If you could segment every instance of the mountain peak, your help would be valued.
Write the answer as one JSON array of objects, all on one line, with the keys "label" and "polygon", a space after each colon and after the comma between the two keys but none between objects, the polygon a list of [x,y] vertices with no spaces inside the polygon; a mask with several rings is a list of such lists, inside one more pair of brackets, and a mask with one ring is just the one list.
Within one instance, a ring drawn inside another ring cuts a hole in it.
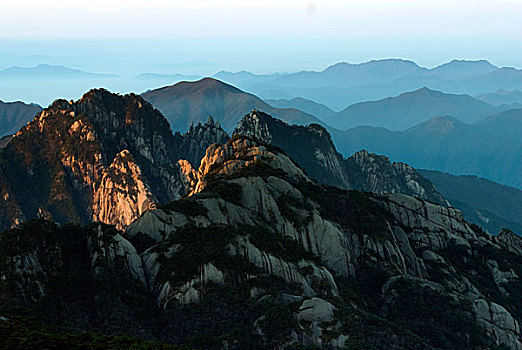
[{"label": "mountain peak", "polygon": [[232,131],[243,116],[254,109],[258,109],[270,113],[283,120],[301,124],[306,124],[320,121],[313,116],[296,109],[274,108],[256,96],[216,79],[207,77],[194,82],[183,82],[173,85],[146,92],[142,96],[162,112],[168,119],[174,130],[181,131],[188,130],[191,124],[204,123],[206,116],[210,115],[227,131]]},{"label": "mountain peak", "polygon": [[360,64],[365,65],[386,64],[391,64],[406,65],[410,66],[419,67],[418,64],[413,61],[399,58],[388,58],[384,59],[376,59]]},{"label": "mountain peak", "polygon": [[192,82],[181,82],[177,84],[181,86],[189,84],[200,89],[222,89],[230,91],[241,92],[241,90],[235,87],[220,80],[210,77],[206,77],[199,80]]},{"label": "mountain peak", "polygon": [[490,73],[499,69],[499,67],[495,66],[486,60],[461,60],[455,59],[449,62],[438,66],[429,71],[439,76],[446,79],[456,79],[469,78],[474,76],[486,74]]},{"label": "mountain peak", "polygon": [[413,91],[404,93],[405,94],[426,93],[425,94],[437,93],[442,94],[442,92],[435,90],[433,90],[428,87],[425,86],[421,88]]},{"label": "mountain peak", "polygon": [[36,104],[27,104],[20,101],[6,102],[0,101],[0,138],[6,135],[11,135],[16,133],[21,127],[34,118],[34,116],[42,110],[42,107]]},{"label": "mountain peak", "polygon": [[445,115],[439,115],[441,116],[436,116],[426,121],[407,130],[407,132],[412,132],[419,131],[440,134],[446,134],[462,129],[466,125],[460,121],[456,118],[451,116]]},{"label": "mountain peak", "polygon": [[494,65],[490,62],[484,59],[474,60],[458,59],[454,59],[449,62],[445,64],[441,65],[441,66],[446,65],[477,65],[493,67],[493,68],[498,69],[498,67]]},{"label": "mountain peak", "polygon": [[222,91],[233,93],[241,93],[241,90],[233,86],[216,79],[210,77],[206,77],[195,81],[182,81],[175,84],[149,91],[143,94],[145,97],[150,98],[155,97],[165,93],[169,93],[178,95],[183,94],[192,93],[209,93],[207,92],[219,93]]},{"label": "mountain peak", "polygon": [[442,115],[451,115],[466,123],[472,123],[494,113],[497,109],[493,106],[483,101],[477,100],[466,94],[451,94],[431,89],[426,86],[413,91],[404,92],[396,96],[374,101],[356,103],[343,110],[332,118],[328,119],[328,123],[335,128],[346,130],[353,127],[362,126],[384,127],[392,131],[402,131],[426,121],[433,116]]},{"label": "mountain peak", "polygon": [[[99,221],[123,228],[155,203],[170,202],[185,194],[193,183],[193,170],[189,163],[197,165],[208,145],[228,139],[226,133],[209,117],[207,124],[195,126],[186,135],[172,134],[168,120],[140,96],[134,94],[120,95],[101,89],[92,89],[76,101],[57,100],[39,114],[13,137],[0,154],[0,162],[8,162],[12,172],[6,173],[0,170],[0,192],[16,200],[0,204],[0,228],[6,228],[14,223],[36,217],[43,211],[48,217],[59,222],[84,222]],[[19,169],[26,166],[34,170],[22,173]]]},{"label": "mountain peak", "polygon": [[414,61],[397,58],[387,58],[385,59],[376,59],[360,63],[354,64],[347,62],[340,62],[330,65],[322,72],[342,69],[357,68],[379,66],[392,66],[390,65],[410,67],[421,69]]}]

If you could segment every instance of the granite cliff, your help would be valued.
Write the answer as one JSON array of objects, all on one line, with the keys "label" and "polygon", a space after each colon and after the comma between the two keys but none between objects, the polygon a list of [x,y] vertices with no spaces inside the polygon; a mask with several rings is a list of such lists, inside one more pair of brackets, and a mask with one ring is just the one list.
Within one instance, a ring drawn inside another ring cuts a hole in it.
[{"label": "granite cliff", "polygon": [[[214,144],[208,148],[197,173],[197,182],[189,197],[147,211],[121,232],[99,223],[87,227],[59,226],[41,221],[28,223],[0,235],[3,270],[1,286],[3,300],[13,299],[26,307],[36,306],[46,311],[48,320],[60,316],[82,327],[100,327],[108,333],[122,326],[129,332],[163,341],[203,348],[265,348],[276,349],[297,347],[404,349],[522,349],[520,327],[520,286],[522,239],[506,230],[494,238],[464,221],[459,211],[402,194],[380,195],[315,184],[282,150],[244,136],[236,136],[223,145]],[[72,281],[90,286],[79,294],[98,301],[87,311],[64,285]],[[66,293],[69,302],[50,312],[48,308],[61,293]],[[102,297],[110,290],[110,297]]]},{"label": "granite cliff", "polygon": [[185,135],[173,134],[166,119],[147,102],[137,95],[120,96],[101,89],[88,92],[78,102],[57,100],[18,132],[0,153],[0,189],[3,199],[1,203],[0,227],[4,229],[31,218],[40,217],[61,222],[87,223],[97,221],[113,224],[118,228],[122,228],[157,203],[168,202],[186,194],[193,184],[195,173],[190,162],[197,167],[206,147],[215,142],[223,141],[226,137],[225,132],[211,121],[203,125],[196,125]]}]

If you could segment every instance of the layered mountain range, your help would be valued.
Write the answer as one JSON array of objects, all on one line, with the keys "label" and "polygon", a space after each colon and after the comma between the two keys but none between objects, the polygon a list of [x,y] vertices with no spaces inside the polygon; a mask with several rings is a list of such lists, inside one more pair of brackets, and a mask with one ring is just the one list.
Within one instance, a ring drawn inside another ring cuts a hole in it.
[{"label": "layered mountain range", "polygon": [[384,153],[394,159],[406,162],[417,168],[434,169],[459,175],[471,174],[482,177],[507,185],[522,188],[522,169],[518,160],[522,159],[522,145],[519,138],[522,122],[522,110],[517,109],[501,112],[472,124],[466,124],[453,117],[443,116],[435,117],[405,131],[393,132],[383,128],[365,127],[357,127],[342,132],[334,137],[336,144],[343,154],[349,154],[363,148],[376,153]]},{"label": "layered mountain range", "polygon": [[[191,128],[183,135],[172,132],[166,119],[147,102],[137,95],[118,96],[105,90],[92,90],[75,102],[57,100],[14,135],[9,143],[0,153],[0,182],[3,199],[0,221],[4,229],[30,218],[41,217],[58,221],[85,223],[97,220],[123,228],[144,212],[159,203],[167,203],[189,193],[195,181],[195,171],[208,146],[214,143],[224,143],[229,137],[212,118]],[[391,164],[388,159],[362,152],[345,161],[337,152],[327,131],[317,124],[306,127],[291,126],[260,112],[253,112],[242,119],[235,133],[249,135],[282,148],[291,156],[317,181],[350,189],[359,189],[382,193],[402,192],[440,203],[445,201],[429,182],[405,164]]]},{"label": "layered mountain range", "polygon": [[0,70],[0,79],[5,80],[57,80],[80,79],[107,78],[116,77],[116,75],[110,74],[104,74],[92,73],[72,68],[56,65],[41,64],[31,67],[20,67],[16,66],[10,67]]},{"label": "layered mountain range", "polygon": [[431,69],[424,68],[411,61],[399,59],[384,59],[355,64],[343,62],[332,65],[321,71],[304,71],[291,74],[263,75],[247,74],[243,72],[234,73],[226,72],[219,72],[215,77],[266,99],[290,99],[298,97],[307,99],[324,104],[335,110],[340,110],[351,104],[367,101],[376,100],[398,95],[407,91],[413,91],[425,87],[447,93],[479,95],[496,92],[498,90],[518,90],[522,88],[522,71],[514,68],[506,67],[499,68],[484,60],[477,61],[455,60]]},{"label": "layered mountain range", "polygon": [[184,82],[143,93],[143,97],[162,112],[171,124],[174,130],[187,130],[191,125],[210,115],[220,122],[224,129],[231,132],[242,117],[253,109],[259,109],[271,114],[284,121],[296,124],[320,123],[320,120],[313,116],[295,109],[275,108],[253,95],[244,92],[235,87],[211,78],[205,78],[195,82]]},{"label": "layered mountain range", "polygon": [[334,127],[344,130],[358,126],[366,126],[383,127],[393,131],[404,130],[426,121],[435,116],[452,116],[463,122],[470,123],[478,121],[499,111],[503,107],[495,107],[485,102],[475,99],[468,95],[460,95],[448,94],[424,88],[415,91],[407,92],[395,97],[390,97],[379,101],[363,102],[352,105],[327,119],[324,120]]}]

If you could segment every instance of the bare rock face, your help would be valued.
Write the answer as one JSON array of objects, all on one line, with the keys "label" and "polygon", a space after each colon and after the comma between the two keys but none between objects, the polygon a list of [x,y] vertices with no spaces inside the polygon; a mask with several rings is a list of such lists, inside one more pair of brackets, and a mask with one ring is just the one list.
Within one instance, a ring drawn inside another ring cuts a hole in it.
[{"label": "bare rock face", "polygon": [[428,200],[434,203],[445,205],[450,205],[435,188],[431,182],[420,174],[413,168],[405,163],[395,162],[390,162],[389,158],[371,153],[364,150],[354,154],[345,160],[345,165],[350,178],[352,182],[353,188],[357,189],[370,191],[376,193],[402,193]]},{"label": "bare rock face", "polygon": [[284,154],[274,150],[265,145],[258,145],[255,141],[248,138],[237,137],[232,139],[224,145],[214,144],[207,149],[205,157],[201,160],[201,164],[198,173],[198,182],[192,193],[199,193],[206,185],[206,178],[208,174],[213,173],[220,175],[229,175],[251,165],[262,162],[265,162],[274,169],[278,169],[286,173],[290,176],[298,178],[305,178],[303,171],[299,168]]},{"label": "bare rock face", "polygon": [[[290,239],[312,254],[318,257],[323,265],[304,259],[296,263],[267,251],[249,234],[239,235],[224,248],[227,256],[242,257],[265,273],[300,286],[298,295],[303,301],[292,316],[307,331],[293,330],[289,338],[306,345],[343,347],[351,334],[344,333],[336,315],[339,311],[330,298],[339,294],[338,281],[349,279],[360,285],[371,284],[359,291],[379,305],[378,315],[387,319],[414,324],[426,322],[421,328],[412,330],[420,334],[425,327],[445,328],[449,323],[448,315],[454,313],[459,324],[486,329],[485,335],[492,343],[514,349],[520,349],[520,315],[514,295],[520,274],[518,262],[521,258],[517,247],[518,237],[507,231],[497,238],[472,230],[459,211],[402,194],[373,195],[316,185],[285,155],[250,138],[237,136],[225,144],[209,146],[198,172],[198,182],[188,201],[199,208],[196,214],[189,214],[181,209],[156,209],[147,212],[127,228],[126,234],[130,239],[144,233],[160,246],[185,230],[187,223],[213,230],[214,224],[229,227],[264,227],[276,237]],[[144,254],[158,304],[165,306],[173,303],[199,302],[204,296],[201,277],[176,284],[161,278],[162,259],[154,245]],[[424,300],[438,306],[432,311],[437,319],[435,326],[432,318],[422,319],[424,310],[411,320],[415,307],[406,306]],[[218,265],[219,285],[232,280],[247,281]],[[162,248],[170,258],[182,253],[182,244]],[[263,289],[252,289],[252,296],[257,298],[267,297]],[[255,325],[262,336],[267,336],[261,326],[266,320],[260,317]],[[387,345],[393,348],[408,346],[399,339]],[[336,334],[325,342],[325,333]],[[506,254],[506,244],[514,247]],[[437,346],[427,341],[423,347]],[[317,289],[317,285],[317,281],[326,289]],[[198,268],[204,272],[204,262]]]},{"label": "bare rock face", "polygon": [[97,221],[114,224],[116,228],[121,229],[125,227],[147,210],[155,207],[156,199],[147,185],[139,167],[135,162],[131,154],[126,149],[117,155],[113,162],[103,173],[100,181],[97,185],[95,189],[93,205],[93,221]]},{"label": "bare rock face", "polygon": [[484,299],[478,299],[474,301],[473,306],[477,315],[477,318],[481,325],[485,328],[489,335],[495,340],[497,344],[510,344],[512,349],[522,349],[521,337],[522,335],[519,324],[507,310],[502,306]]},{"label": "bare rock face", "polygon": [[186,134],[182,135],[181,149],[180,151],[188,162],[196,169],[199,167],[201,159],[204,157],[206,150],[211,144],[215,143],[224,144],[229,138],[228,134],[222,129],[219,122],[214,122],[213,118],[209,116],[204,124],[199,123],[196,125],[192,125]]},{"label": "bare rock face", "polygon": [[315,124],[305,127],[301,126],[291,125],[276,119],[260,111],[254,110],[240,121],[233,135],[245,135],[252,136],[261,141],[281,148],[295,161],[306,170],[309,175],[321,183],[326,183],[345,188],[350,188],[350,183],[342,166],[342,156],[337,152],[328,132],[324,128],[319,125]]},{"label": "bare rock face", "polygon": [[100,89],[87,92],[78,102],[57,100],[18,132],[0,152],[0,192],[4,199],[0,204],[0,228],[7,228],[31,218],[41,217],[59,222],[87,223],[97,221],[113,224],[118,228],[123,228],[147,210],[159,203],[166,203],[179,198],[195,186],[196,176],[192,165],[210,144],[222,141],[226,136],[223,130],[211,120],[194,128],[187,135],[173,134],[166,119],[147,102],[133,94],[122,96]]}]

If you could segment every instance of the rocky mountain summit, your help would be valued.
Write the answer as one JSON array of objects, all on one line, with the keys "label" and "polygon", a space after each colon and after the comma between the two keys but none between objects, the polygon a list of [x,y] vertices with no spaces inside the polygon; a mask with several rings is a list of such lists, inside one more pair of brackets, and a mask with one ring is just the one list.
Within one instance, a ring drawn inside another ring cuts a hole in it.
[{"label": "rocky mountain summit", "polygon": [[191,125],[188,131],[182,136],[182,142],[180,146],[180,151],[188,162],[196,169],[198,168],[208,146],[214,143],[224,144],[229,139],[229,135],[222,129],[219,121],[214,121],[213,117],[209,116],[204,124],[200,123]]},{"label": "rocky mountain summit", "polygon": [[459,211],[399,193],[381,195],[316,184],[282,149],[261,142],[252,137],[237,135],[222,145],[214,144],[208,148],[199,168],[191,196],[147,211],[122,231],[100,224],[83,227],[34,221],[0,234],[1,301],[9,300],[17,307],[28,307],[46,315],[47,323],[64,323],[85,329],[96,328],[108,332],[126,332],[167,342],[208,349],[359,348],[392,349],[522,349],[520,325],[521,320],[520,277],[522,273],[522,239],[507,230],[493,237],[464,221]]},{"label": "rocky mountain summit", "polygon": [[294,160],[313,178],[323,183],[348,189],[354,189],[379,193],[403,193],[441,204],[448,203],[429,181],[411,167],[403,163],[391,163],[388,158],[363,151],[358,152],[345,159],[337,151],[328,131],[317,123],[306,126],[289,125],[260,111],[255,110],[240,121],[234,133],[248,135],[281,148]]},{"label": "rocky mountain summit", "polygon": [[166,119],[147,102],[137,95],[120,96],[101,89],[88,92],[78,102],[57,100],[17,133],[0,153],[0,191],[4,200],[0,203],[0,227],[4,229],[31,218],[41,217],[62,222],[88,223],[98,221],[112,224],[119,228],[123,228],[144,212],[159,203],[169,202],[186,194],[193,184],[195,173],[190,162],[197,167],[206,147],[215,142],[227,139],[224,131],[210,121],[204,125],[196,125],[185,135],[173,134]]}]

